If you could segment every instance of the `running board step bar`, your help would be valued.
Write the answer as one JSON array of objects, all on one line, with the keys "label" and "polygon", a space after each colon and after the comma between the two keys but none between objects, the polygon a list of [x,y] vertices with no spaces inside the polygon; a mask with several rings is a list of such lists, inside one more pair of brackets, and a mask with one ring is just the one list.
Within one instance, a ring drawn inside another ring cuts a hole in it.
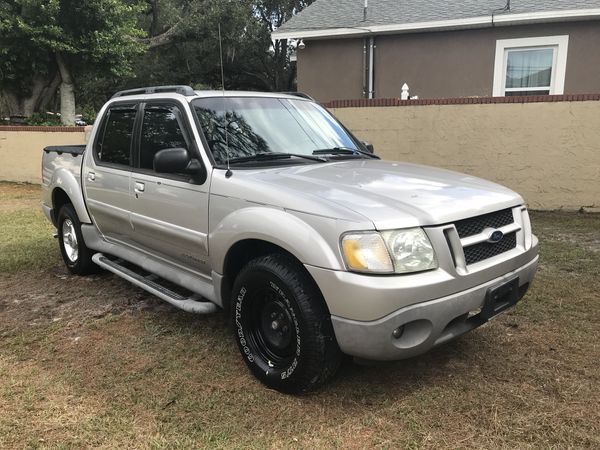
[{"label": "running board step bar", "polygon": [[218,309],[217,305],[209,301],[199,301],[201,297],[194,295],[187,298],[180,295],[154,281],[158,278],[154,274],[142,275],[120,264],[121,260],[114,260],[110,259],[101,253],[95,253],[92,258],[93,262],[99,266],[113,273],[178,308],[191,313],[200,314],[208,314],[216,312]]}]

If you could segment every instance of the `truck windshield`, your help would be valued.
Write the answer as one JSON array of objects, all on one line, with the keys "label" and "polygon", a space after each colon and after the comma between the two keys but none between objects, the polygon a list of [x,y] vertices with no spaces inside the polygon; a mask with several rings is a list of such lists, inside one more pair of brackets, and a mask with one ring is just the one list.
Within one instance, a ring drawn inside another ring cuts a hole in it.
[{"label": "truck windshield", "polygon": [[[299,99],[247,97],[213,97],[194,100],[192,104],[216,163],[222,165],[226,164],[228,155],[231,161],[237,158],[241,161],[253,159],[248,157],[270,153],[281,153],[313,156],[313,152],[331,149],[334,155],[336,149],[356,150],[354,157],[359,156],[357,143],[325,109],[310,101]],[[311,161],[308,159],[295,159],[295,161]],[[262,161],[273,161],[273,159],[261,158]],[[353,157],[352,150],[345,157]],[[318,161],[319,157],[312,160]]]}]

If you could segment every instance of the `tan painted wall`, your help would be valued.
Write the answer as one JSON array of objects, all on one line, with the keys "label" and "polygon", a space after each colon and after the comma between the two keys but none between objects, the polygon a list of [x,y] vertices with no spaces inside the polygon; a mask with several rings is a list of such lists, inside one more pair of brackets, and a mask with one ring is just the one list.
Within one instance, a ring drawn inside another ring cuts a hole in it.
[{"label": "tan painted wall", "polygon": [[600,101],[582,102],[533,103],[515,104],[481,104],[350,108],[332,109],[333,113],[360,138],[374,144],[376,153],[386,159],[413,162],[442,167],[492,180],[512,188],[524,196],[531,208],[540,209],[594,207],[600,209]]},{"label": "tan painted wall", "polygon": [[42,151],[44,147],[54,145],[72,145],[85,144],[87,132],[52,132],[30,131],[0,131],[0,180],[5,181],[27,182],[32,183],[41,183],[41,167]]},{"label": "tan painted wall", "polygon": [[[600,101],[581,102],[531,103],[517,104],[483,104],[345,108],[332,109],[333,113],[360,138],[374,144],[377,153],[385,159],[414,162],[447,168],[492,180],[513,188],[523,195],[532,208],[540,209],[600,207]],[[85,133],[0,131],[0,180],[40,183],[41,148],[50,145],[73,144],[85,144]]]}]

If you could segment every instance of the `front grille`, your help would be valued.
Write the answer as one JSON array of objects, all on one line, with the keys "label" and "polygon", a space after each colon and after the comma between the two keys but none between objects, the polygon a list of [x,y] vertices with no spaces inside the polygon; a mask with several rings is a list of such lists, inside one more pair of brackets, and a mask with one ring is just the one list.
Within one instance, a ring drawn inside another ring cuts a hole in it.
[{"label": "front grille", "polygon": [[464,248],[464,253],[467,266],[468,265],[482,261],[516,248],[516,232],[505,235],[500,242],[494,244],[492,243],[485,242],[477,244]]},{"label": "front grille", "polygon": [[460,238],[463,238],[479,234],[486,228],[492,228],[497,229],[510,224],[514,223],[512,209],[508,209],[499,211],[459,221],[455,223],[456,228]]}]

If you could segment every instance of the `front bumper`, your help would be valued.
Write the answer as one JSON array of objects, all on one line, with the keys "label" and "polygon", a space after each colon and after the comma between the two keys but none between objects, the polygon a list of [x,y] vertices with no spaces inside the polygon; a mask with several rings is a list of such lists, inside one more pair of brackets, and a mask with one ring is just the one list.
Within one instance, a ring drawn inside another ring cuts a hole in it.
[{"label": "front bumper", "polygon": [[[480,314],[470,315],[482,309],[489,290],[510,280],[518,278],[519,294],[518,299],[522,298],[532,282],[537,268],[538,259],[536,255],[532,260],[517,269],[472,288],[441,298],[404,307],[378,320],[366,322],[347,319],[333,315],[332,321],[338,343],[342,351],[349,355],[370,360],[397,360],[407,358],[421,354],[436,346],[448,341],[481,325],[487,321]],[[393,334],[398,328],[401,334],[397,339]]]}]

